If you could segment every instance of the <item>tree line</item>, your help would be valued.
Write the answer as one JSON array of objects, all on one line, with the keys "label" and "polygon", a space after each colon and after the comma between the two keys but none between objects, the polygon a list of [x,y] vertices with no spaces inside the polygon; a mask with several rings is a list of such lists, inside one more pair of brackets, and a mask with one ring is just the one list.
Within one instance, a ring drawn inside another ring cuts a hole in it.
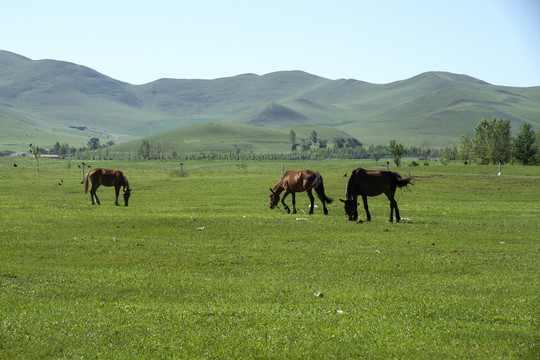
[{"label": "tree line", "polygon": [[[45,155],[49,154],[53,155],[57,155],[61,158],[90,159],[107,159],[110,155],[109,147],[115,144],[111,139],[104,145],[100,145],[100,139],[96,137],[88,139],[87,145],[77,148],[66,143],[62,143],[56,142],[53,146],[48,149],[43,147],[39,147],[39,154],[35,154],[36,148],[32,148],[37,145],[30,144],[29,154],[33,156],[36,155]],[[4,151],[1,156],[9,156],[13,151]]]},{"label": "tree line", "polygon": [[540,164],[540,131],[536,132],[533,130],[532,125],[526,122],[521,122],[520,129],[515,138],[512,136],[510,119],[496,119],[494,116],[491,121],[483,118],[476,127],[474,137],[467,133],[461,136],[459,147],[444,147],[442,154],[442,161],[455,160],[460,160],[467,164],[474,162],[481,164],[489,164],[508,163],[515,161],[525,165],[536,165]]},{"label": "tree line", "polygon": [[[465,163],[491,164],[506,163],[515,161],[527,165],[540,165],[540,131],[535,132],[529,123],[523,121],[515,139],[512,135],[510,119],[490,120],[482,119],[476,127],[473,136],[466,134],[461,136],[459,146],[448,145],[440,149],[430,147],[429,141],[424,141],[420,147],[406,147],[393,138],[387,145],[375,145],[365,146],[356,139],[336,137],[331,141],[334,146],[328,147],[329,140],[320,138],[314,129],[307,139],[299,139],[292,129],[288,135],[292,150],[288,153],[263,153],[245,152],[236,145],[234,151],[227,152],[207,151],[179,154],[161,143],[152,144],[146,139],[142,140],[133,157],[139,159],[225,160],[312,160],[335,159],[373,159],[378,163],[380,159],[389,158],[399,167],[402,162],[402,157],[416,157],[420,160],[424,160],[426,165],[429,158],[438,158],[444,165],[453,160],[459,160]],[[111,141],[101,146],[99,138],[91,138],[85,147],[76,148],[58,142],[48,150],[40,147],[40,154],[58,154],[60,158],[91,159],[131,159],[131,154],[114,153],[108,148],[115,143]],[[413,165],[419,165],[414,160]]]}]

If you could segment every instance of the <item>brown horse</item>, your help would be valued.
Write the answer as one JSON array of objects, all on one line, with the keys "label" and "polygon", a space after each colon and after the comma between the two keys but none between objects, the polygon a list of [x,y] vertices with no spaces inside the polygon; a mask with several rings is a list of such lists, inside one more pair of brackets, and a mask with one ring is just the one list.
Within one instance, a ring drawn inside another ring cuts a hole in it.
[{"label": "brown horse", "polygon": [[399,210],[394,196],[397,187],[405,187],[410,184],[412,179],[410,175],[404,180],[398,173],[385,170],[373,171],[365,170],[361,168],[357,168],[353,172],[349,179],[346,190],[346,200],[339,199],[344,203],[346,215],[350,221],[358,220],[357,199],[358,195],[362,196],[364,206],[367,216],[367,221],[371,221],[367,200],[367,196],[376,196],[384,193],[390,201],[390,217],[389,221],[393,222],[393,212],[395,208],[396,220],[398,223],[400,220]]},{"label": "brown horse", "polygon": [[94,198],[99,206],[100,202],[97,196],[96,191],[100,185],[107,186],[114,186],[116,195],[115,204],[118,207],[118,199],[120,187],[123,187],[123,195],[125,206],[128,206],[128,202],[131,192],[127,178],[121,170],[117,170],[96,168],[96,169],[89,171],[86,175],[84,181],[84,193],[87,194],[88,180],[90,178],[92,185],[90,192],[91,195],[92,205],[95,205]]},{"label": "brown horse", "polygon": [[322,202],[325,216],[329,213],[326,207],[326,203],[330,204],[333,201],[325,195],[322,176],[317,172],[310,170],[303,170],[299,171],[288,171],[274,189],[270,188],[270,210],[277,206],[280,199],[280,194],[284,192],[281,202],[288,214],[291,211],[284,201],[287,196],[291,193],[293,208],[293,214],[296,214],[295,199],[295,193],[306,191],[311,203],[309,214],[313,214],[314,206],[314,198],[312,194],[312,189],[314,189],[317,195]]}]

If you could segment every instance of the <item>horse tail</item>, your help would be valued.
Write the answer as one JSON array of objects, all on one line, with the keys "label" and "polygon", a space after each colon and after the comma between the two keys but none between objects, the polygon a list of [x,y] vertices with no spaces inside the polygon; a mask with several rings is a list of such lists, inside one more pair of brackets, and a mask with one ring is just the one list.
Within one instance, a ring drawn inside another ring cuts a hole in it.
[{"label": "horse tail", "polygon": [[404,187],[409,186],[407,185],[411,184],[412,178],[410,172],[407,177],[408,178],[403,179],[400,175],[396,173],[396,180],[397,186],[401,188]]},{"label": "horse tail", "polygon": [[323,179],[320,173],[316,172],[315,171],[315,175],[314,188],[316,193],[320,200],[329,204],[333,203],[333,199],[327,197],[324,190]]},{"label": "horse tail", "polygon": [[85,177],[84,180],[84,194],[87,194],[88,184],[88,179],[90,172],[91,171],[87,172]]}]

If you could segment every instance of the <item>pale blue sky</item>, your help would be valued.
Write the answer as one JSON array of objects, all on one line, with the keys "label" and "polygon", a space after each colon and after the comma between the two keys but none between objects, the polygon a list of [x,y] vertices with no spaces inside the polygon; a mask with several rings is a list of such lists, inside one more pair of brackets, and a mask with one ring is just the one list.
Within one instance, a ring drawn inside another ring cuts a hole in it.
[{"label": "pale blue sky", "polygon": [[301,70],[330,79],[351,78],[376,83],[387,83],[408,78],[427,71],[445,71],[472,76],[493,84],[511,86],[540,86],[540,0],[428,0],[424,1],[346,0],[316,1],[275,0],[271,1],[241,0],[212,1],[200,0],[177,1],[97,0],[90,1],[60,0],[18,0],[0,4],[0,49],[14,52],[32,59],[51,59],[68,61],[87,66],[113,78],[134,84],[147,83],[161,78],[210,79],[248,73],[264,74],[284,70]]}]

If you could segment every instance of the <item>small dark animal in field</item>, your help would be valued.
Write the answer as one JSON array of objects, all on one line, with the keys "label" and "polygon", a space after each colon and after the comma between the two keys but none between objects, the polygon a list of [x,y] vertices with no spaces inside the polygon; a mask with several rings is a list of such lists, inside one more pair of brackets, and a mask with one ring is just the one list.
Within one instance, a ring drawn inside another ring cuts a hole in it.
[{"label": "small dark animal in field", "polygon": [[106,169],[96,168],[86,174],[84,181],[84,193],[87,194],[88,184],[88,179],[90,179],[92,186],[90,192],[93,206],[96,201],[99,206],[100,202],[96,194],[96,191],[100,185],[107,186],[115,186],[115,205],[118,206],[118,197],[120,188],[123,187],[123,195],[125,206],[127,206],[131,191],[127,178],[121,170],[114,169]]},{"label": "small dark animal in field", "polygon": [[317,195],[322,202],[325,216],[329,213],[326,207],[326,203],[330,204],[333,200],[325,195],[322,176],[317,172],[310,170],[303,170],[299,171],[288,171],[274,188],[275,189],[270,188],[270,210],[277,206],[280,200],[280,194],[284,192],[281,202],[288,214],[291,211],[284,201],[287,196],[291,193],[293,208],[293,214],[296,214],[295,199],[295,193],[306,191],[311,203],[309,214],[313,214],[314,208],[314,198],[312,192],[313,188]]},{"label": "small dark animal in field", "polygon": [[376,196],[384,193],[390,201],[390,208],[391,208],[389,221],[392,222],[394,209],[396,214],[396,221],[399,222],[400,218],[398,206],[394,196],[397,187],[405,187],[409,185],[412,179],[410,173],[405,180],[396,172],[385,170],[370,171],[360,168],[356,168],[352,173],[347,184],[345,200],[340,199],[344,204],[346,215],[350,221],[354,221],[358,220],[358,204],[357,199],[360,194],[362,198],[368,221],[372,220],[368,208],[367,196]]}]

